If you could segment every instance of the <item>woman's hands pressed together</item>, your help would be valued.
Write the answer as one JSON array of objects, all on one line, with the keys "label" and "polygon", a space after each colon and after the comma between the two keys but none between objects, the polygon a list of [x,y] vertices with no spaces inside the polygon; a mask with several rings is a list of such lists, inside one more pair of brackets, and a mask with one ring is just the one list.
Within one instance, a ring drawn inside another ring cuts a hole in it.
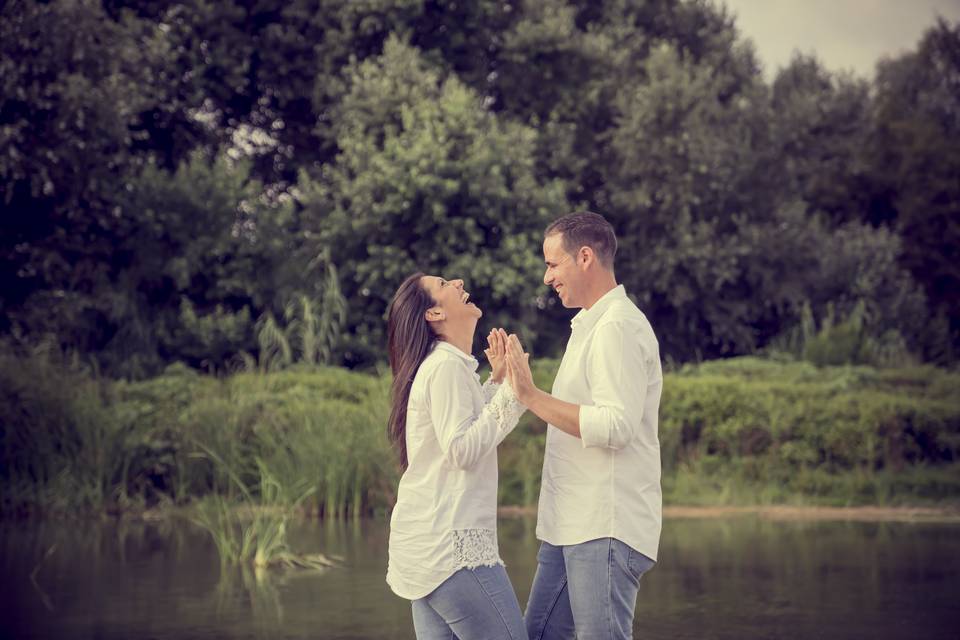
[{"label": "woman's hands pressed together", "polygon": [[508,336],[505,330],[501,328],[493,328],[487,336],[487,342],[488,346],[484,351],[491,367],[491,379],[496,383],[502,383],[506,375],[506,353],[508,340]]},{"label": "woman's hands pressed together", "polygon": [[502,383],[506,377],[517,397],[523,404],[527,404],[539,390],[534,383],[529,363],[529,354],[524,352],[523,348],[516,334],[507,334],[503,328],[494,328],[487,336],[487,347],[484,352],[491,366],[491,379],[496,383]]}]

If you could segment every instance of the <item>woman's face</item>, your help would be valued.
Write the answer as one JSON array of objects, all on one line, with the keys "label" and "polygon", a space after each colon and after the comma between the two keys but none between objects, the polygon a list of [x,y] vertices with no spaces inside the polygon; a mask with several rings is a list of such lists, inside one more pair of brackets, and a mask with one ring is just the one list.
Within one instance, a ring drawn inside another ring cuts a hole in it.
[{"label": "woman's face", "polygon": [[442,321],[453,324],[457,324],[464,321],[470,321],[474,322],[482,316],[482,310],[472,302],[469,301],[469,293],[464,290],[462,279],[448,280],[441,277],[428,275],[421,278],[421,283],[435,301],[436,306],[427,311],[427,319],[431,321]]}]

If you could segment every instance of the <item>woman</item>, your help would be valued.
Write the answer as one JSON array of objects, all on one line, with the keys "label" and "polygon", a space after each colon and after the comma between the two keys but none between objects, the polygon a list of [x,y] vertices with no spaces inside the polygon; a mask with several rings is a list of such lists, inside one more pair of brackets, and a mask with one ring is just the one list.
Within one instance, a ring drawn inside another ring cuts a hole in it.
[{"label": "woman", "polygon": [[414,626],[418,640],[456,637],[462,640],[480,638],[527,639],[518,601],[498,553],[496,530],[497,466],[496,446],[511,432],[524,410],[509,384],[503,384],[508,337],[501,328],[489,333],[486,353],[494,370],[481,388],[476,361],[470,354],[475,329],[482,312],[463,289],[463,282],[418,273],[406,279],[394,296],[388,316],[388,343],[393,382],[389,434],[398,451],[403,471],[391,520],[387,582],[395,594],[412,601]]}]

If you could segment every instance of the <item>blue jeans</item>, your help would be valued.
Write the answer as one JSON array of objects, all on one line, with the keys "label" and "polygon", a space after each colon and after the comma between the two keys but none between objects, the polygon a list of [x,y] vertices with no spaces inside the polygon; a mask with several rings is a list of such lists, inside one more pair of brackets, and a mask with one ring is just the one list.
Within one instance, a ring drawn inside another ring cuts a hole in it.
[{"label": "blue jeans", "polygon": [[560,639],[595,640],[632,639],[633,618],[640,579],[644,573],[654,566],[655,562],[621,541],[611,538],[601,538],[579,544],[559,547],[542,541],[538,556],[538,565],[527,607],[525,619],[529,640],[555,640]]},{"label": "blue jeans", "polygon": [[462,640],[488,639],[493,640],[528,640],[517,598],[504,566],[499,566],[459,570],[428,595],[412,602],[413,619],[417,640],[450,640],[455,638]]}]

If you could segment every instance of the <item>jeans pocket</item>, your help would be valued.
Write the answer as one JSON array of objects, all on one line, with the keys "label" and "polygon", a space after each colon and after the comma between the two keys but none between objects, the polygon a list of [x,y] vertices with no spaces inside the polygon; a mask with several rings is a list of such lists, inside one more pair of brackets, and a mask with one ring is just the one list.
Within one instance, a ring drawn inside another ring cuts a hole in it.
[{"label": "jeans pocket", "polygon": [[634,577],[638,580],[655,565],[655,562],[643,554],[630,548],[627,564],[628,569]]}]

